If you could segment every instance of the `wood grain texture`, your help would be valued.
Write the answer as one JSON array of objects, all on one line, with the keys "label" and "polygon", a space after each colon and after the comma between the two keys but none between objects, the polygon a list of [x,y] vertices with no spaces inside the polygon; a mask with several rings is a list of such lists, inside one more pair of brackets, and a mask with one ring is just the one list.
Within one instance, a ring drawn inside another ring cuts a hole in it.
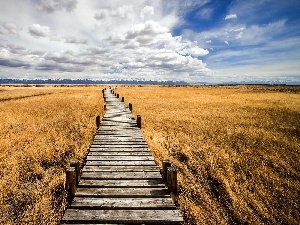
[{"label": "wood grain texture", "polygon": [[125,224],[170,224],[174,225],[177,224],[182,224],[183,220],[178,210],[88,210],[70,209],[66,211],[62,223],[67,223],[71,222],[80,224],[81,223],[99,223],[106,224],[104,223],[112,224],[110,223]]},{"label": "wood grain texture", "polygon": [[90,187],[86,188],[82,187],[77,189],[75,196],[80,197],[108,197],[115,198],[126,197],[133,198],[131,197],[148,198],[152,198],[163,197],[168,198],[170,197],[170,193],[164,186],[160,187],[157,186],[153,187],[134,187],[136,188],[129,187],[125,188],[119,187],[109,188],[93,187],[95,188]]}]

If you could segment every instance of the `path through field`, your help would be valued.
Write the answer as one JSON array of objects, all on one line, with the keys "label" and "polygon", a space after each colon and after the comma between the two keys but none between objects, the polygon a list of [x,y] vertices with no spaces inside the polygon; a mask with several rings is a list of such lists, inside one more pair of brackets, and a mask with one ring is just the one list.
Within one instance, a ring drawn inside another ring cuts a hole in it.
[{"label": "path through field", "polygon": [[112,94],[111,90],[105,90],[104,96],[106,100],[107,111],[95,136],[93,144],[91,146],[74,199],[66,211],[61,224],[90,224],[94,223],[109,224],[182,224],[183,220],[182,216],[173,203],[169,192],[162,181],[159,168],[155,163],[147,144],[130,111],[121,101]]}]

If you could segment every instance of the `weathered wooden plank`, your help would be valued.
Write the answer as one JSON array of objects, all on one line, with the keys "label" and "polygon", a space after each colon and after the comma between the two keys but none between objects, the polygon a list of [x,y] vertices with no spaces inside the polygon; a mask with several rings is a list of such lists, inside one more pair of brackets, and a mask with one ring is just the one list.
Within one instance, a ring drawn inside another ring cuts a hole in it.
[{"label": "weathered wooden plank", "polygon": [[148,144],[144,141],[122,141],[115,139],[117,140],[94,140],[93,144],[96,145],[146,145]]},{"label": "weathered wooden plank", "polygon": [[134,137],[130,135],[128,135],[125,133],[117,135],[104,134],[97,134],[97,132],[95,136],[99,137],[100,138],[134,138],[143,139],[143,135],[142,137],[141,133],[137,134]]},{"label": "weathered wooden plank", "polygon": [[108,137],[129,137],[140,138],[142,137],[140,133],[139,135],[138,133],[134,135],[134,136],[130,134],[122,133],[121,132],[117,134],[113,134],[105,132],[98,132],[98,129],[96,132],[96,135],[99,135],[105,137],[105,136]]},{"label": "weathered wooden plank", "polygon": [[123,188],[94,188],[88,187],[90,188],[78,188],[76,192],[75,196],[80,197],[112,197],[116,198],[125,197],[137,197],[141,198],[158,197],[170,197],[170,193],[167,188],[162,187],[142,188],[143,187],[136,188],[126,187],[128,188],[121,187]]},{"label": "weathered wooden plank", "polygon": [[116,210],[120,209],[125,210],[143,210],[147,209],[166,210],[176,209],[175,206],[170,198],[114,198],[102,198],[82,197],[75,197],[69,209],[99,209],[106,210],[112,209]]},{"label": "weathered wooden plank", "polygon": [[149,152],[150,151],[148,147],[148,146],[139,147],[141,146],[134,147],[133,146],[131,147],[117,147],[113,146],[109,147],[103,147],[99,145],[91,145],[90,147],[90,151],[113,151],[113,152],[117,151],[121,152],[123,151],[127,151],[131,152],[130,151],[134,152],[139,151],[145,151]]},{"label": "weathered wooden plank", "polygon": [[134,132],[128,132],[125,130],[115,130],[107,131],[109,130],[105,130],[103,131],[97,131],[97,134],[103,135],[114,136],[112,135],[117,136],[119,136],[125,133],[127,133],[128,136],[135,137],[140,137],[140,135],[138,133]]},{"label": "weathered wooden plank", "polygon": [[128,172],[149,171],[155,171],[160,172],[160,168],[157,166],[85,166],[82,171],[85,172],[92,172],[109,171],[115,171],[124,172]]},{"label": "weathered wooden plank", "polygon": [[153,156],[136,156],[132,155],[126,156],[111,156],[113,155],[107,156],[95,156],[87,155],[87,156],[86,160],[91,161],[97,161],[102,160],[100,161],[106,160],[111,161],[115,160],[116,161],[133,161],[138,160],[143,161],[150,160],[154,160]]},{"label": "weathered wooden plank", "polygon": [[132,141],[130,140],[143,140],[145,139],[141,136],[137,137],[139,138],[135,138],[131,136],[129,136],[124,134],[118,137],[114,136],[104,135],[100,135],[96,134],[94,137],[94,140],[101,140],[105,138],[107,139],[111,139],[126,140],[126,141],[128,140]]},{"label": "weathered wooden plank", "polygon": [[139,165],[150,165],[154,166],[156,165],[154,161],[88,161],[87,160],[86,165],[91,166],[102,166],[100,165],[106,166],[110,165],[115,166],[113,165],[119,166],[123,166],[128,165],[126,166]]},{"label": "weathered wooden plank", "polygon": [[98,139],[94,138],[94,142],[98,142],[102,143],[109,142],[114,142],[127,143],[131,143],[133,142],[138,143],[142,142],[140,143],[146,143],[144,139],[140,138],[128,137],[124,138],[112,137],[108,138],[104,137],[100,137],[96,138]]},{"label": "weathered wooden plank", "polygon": [[181,216],[177,210],[86,210],[70,209],[66,211],[61,223],[66,223],[70,222],[75,223],[108,223],[129,224],[127,223],[134,224],[174,224],[172,225],[178,224],[182,224],[183,220]]},{"label": "weathered wooden plank", "polygon": [[128,172],[110,171],[111,172],[105,171],[101,171],[103,172],[83,172],[81,179],[89,179],[100,180],[105,179],[105,180],[109,179],[124,180],[132,179],[133,180],[142,180],[157,179],[161,178],[160,173],[158,172],[153,171],[147,172],[144,171],[140,172]]},{"label": "weathered wooden plank", "polygon": [[112,144],[98,145],[93,143],[92,146],[94,147],[101,146],[103,148],[112,148],[110,147],[115,148],[144,148],[148,147],[147,144],[137,144],[133,145],[123,144],[124,145],[120,144]]},{"label": "weathered wooden plank", "polygon": [[151,152],[149,151],[132,151],[128,152],[120,151],[122,152],[116,151],[98,151],[94,152],[90,152],[89,151],[88,156],[152,156]]},{"label": "weathered wooden plank", "polygon": [[126,188],[130,187],[133,188],[138,188],[142,187],[146,188],[159,187],[165,187],[165,185],[162,181],[161,179],[145,180],[89,180],[81,179],[78,186],[80,188],[87,187],[85,188],[95,187],[100,188],[98,187],[105,188],[117,188],[115,187]]}]

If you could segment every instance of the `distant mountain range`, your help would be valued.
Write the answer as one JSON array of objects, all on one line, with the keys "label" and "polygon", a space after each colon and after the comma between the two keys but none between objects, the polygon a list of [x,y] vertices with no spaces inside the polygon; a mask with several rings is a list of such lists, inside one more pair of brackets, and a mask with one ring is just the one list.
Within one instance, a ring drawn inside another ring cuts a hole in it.
[{"label": "distant mountain range", "polygon": [[170,85],[247,85],[245,84],[254,85],[300,85],[300,80],[299,82],[295,81],[288,81],[284,82],[280,81],[258,81],[236,82],[210,83],[206,82],[198,82],[190,83],[183,81],[165,81],[143,80],[102,80],[80,79],[18,79],[4,78],[0,78],[0,84],[18,84],[33,85],[56,84],[56,85],[61,84],[81,85],[112,84],[138,84],[143,85],[147,84]]},{"label": "distant mountain range", "polygon": [[0,84],[76,84],[80,85],[80,84],[84,85],[85,84],[161,84],[180,85],[184,85],[189,84],[183,81],[162,81],[142,80],[101,80],[81,79],[48,79],[44,80],[40,79],[1,79],[0,77]]}]

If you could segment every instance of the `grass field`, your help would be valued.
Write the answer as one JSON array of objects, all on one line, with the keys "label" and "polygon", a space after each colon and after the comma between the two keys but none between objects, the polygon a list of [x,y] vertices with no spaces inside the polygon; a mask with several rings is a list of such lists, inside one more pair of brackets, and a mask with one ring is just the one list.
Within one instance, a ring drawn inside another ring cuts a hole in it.
[{"label": "grass field", "polygon": [[155,86],[137,87],[119,86],[115,91],[125,98],[125,103],[133,103],[133,113],[142,115],[142,130],[158,164],[164,159],[170,159],[179,172],[179,206],[183,213],[188,224],[299,224],[300,218],[300,87],[261,86],[201,87],[161,87]]},{"label": "grass field", "polygon": [[[170,159],[173,165],[177,167],[179,175],[179,206],[188,224],[297,224],[300,220],[300,153],[300,87],[255,86],[205,87],[119,86],[115,91],[125,98],[126,104],[133,103],[133,113],[142,115],[142,130],[156,160],[159,165],[162,159]],[[0,87],[0,224],[57,224],[66,205],[64,189],[65,171],[71,159],[78,159],[82,162],[92,141],[95,130],[95,116],[103,114],[103,102],[101,94],[102,87],[49,87]]]},{"label": "grass field", "polygon": [[58,224],[66,204],[64,191],[65,171],[71,159],[79,159],[82,163],[95,132],[95,116],[103,114],[102,88],[97,87],[7,87],[1,86],[0,91],[0,189],[0,224]]}]

